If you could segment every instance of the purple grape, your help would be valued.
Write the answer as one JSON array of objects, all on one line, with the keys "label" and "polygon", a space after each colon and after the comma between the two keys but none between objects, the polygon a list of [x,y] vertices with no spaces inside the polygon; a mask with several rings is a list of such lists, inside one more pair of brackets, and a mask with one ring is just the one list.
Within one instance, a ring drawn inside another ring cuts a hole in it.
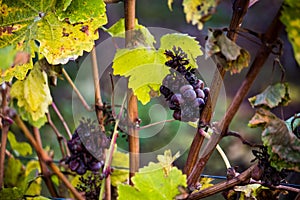
[{"label": "purple grape", "polygon": [[180,89],[180,93],[182,93],[182,94],[187,90],[193,90],[193,87],[190,85],[183,85]]},{"label": "purple grape", "polygon": [[204,99],[205,97],[205,92],[204,94],[203,90],[199,89],[196,89],[195,91],[198,98],[200,98]]},{"label": "purple grape", "polygon": [[74,171],[79,167],[80,163],[78,160],[71,160],[69,163],[69,168],[73,171]]},{"label": "purple grape", "polygon": [[92,162],[89,164],[89,169],[94,172],[99,172],[99,171],[102,166],[100,162],[94,162],[96,161]]},{"label": "purple grape", "polygon": [[183,97],[189,101],[192,101],[197,97],[195,91],[193,90],[187,90],[183,93]]},{"label": "purple grape", "polygon": [[203,99],[201,98],[197,98],[193,101],[192,106],[195,107],[200,107],[200,108],[204,107],[205,103]]},{"label": "purple grape", "polygon": [[205,95],[205,97],[208,97],[209,95],[210,89],[207,87],[206,86],[203,90],[203,91]]},{"label": "purple grape", "polygon": [[198,79],[193,85],[192,83],[192,85],[195,90],[198,89],[203,89],[204,87],[204,82],[203,81]]},{"label": "purple grape", "polygon": [[179,110],[175,110],[173,113],[173,118],[180,121],[181,119],[181,111]]},{"label": "purple grape", "polygon": [[170,102],[172,102],[172,103],[180,105],[180,104],[184,103],[184,99],[183,99],[181,94],[175,93],[177,94],[175,94],[171,97]]}]

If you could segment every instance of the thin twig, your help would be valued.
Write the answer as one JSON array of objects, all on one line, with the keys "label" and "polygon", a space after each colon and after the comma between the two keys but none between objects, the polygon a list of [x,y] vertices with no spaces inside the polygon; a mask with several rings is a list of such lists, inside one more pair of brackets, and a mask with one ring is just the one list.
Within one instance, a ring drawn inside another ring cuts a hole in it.
[{"label": "thin twig", "polygon": [[60,148],[62,155],[63,158],[65,158],[65,156],[70,156],[70,153],[68,149],[66,139],[62,136],[57,128],[53,122],[51,118],[51,117],[50,113],[45,114],[47,115],[47,119],[49,124],[53,130],[57,138]]},{"label": "thin twig", "polygon": [[3,188],[4,184],[4,168],[5,158],[6,146],[9,128],[10,126],[10,124],[6,122],[5,118],[7,117],[7,111],[6,113],[7,108],[7,104],[8,104],[7,100],[9,89],[8,85],[6,83],[2,83],[4,84],[0,85],[1,89],[1,94],[2,100],[0,114],[1,114],[0,119],[0,123],[2,130],[1,141],[0,158],[0,190]]},{"label": "thin twig", "polygon": [[[210,90],[211,92],[206,103],[206,105],[203,110],[200,117],[200,121],[204,124],[210,124],[210,123],[219,94],[223,81],[225,75],[225,71],[223,67],[217,64],[217,69],[215,70]],[[201,127],[198,127],[197,133],[194,137],[188,156],[184,169],[184,171],[188,177],[195,166],[204,140],[204,137],[200,132]],[[236,0],[233,4],[233,13],[229,27],[229,30],[235,30],[240,27],[244,17],[247,12],[248,7],[249,3],[249,0]],[[230,31],[226,34],[231,40],[235,41],[237,36],[236,37],[236,32]],[[207,162],[203,163],[204,164]]]},{"label": "thin twig", "polygon": [[70,84],[74,91],[77,95],[81,103],[82,103],[86,110],[90,111],[94,111],[93,110],[87,103],[84,98],[81,94],[79,90],[78,90],[76,86],[73,82],[71,78],[70,78],[68,74],[65,70],[66,69],[62,68],[62,72],[67,80],[69,84]]},{"label": "thin twig", "polygon": [[[106,158],[105,163],[103,170],[103,172],[107,171],[110,168],[114,151],[115,146],[117,137],[118,137],[118,127],[123,111],[126,99],[126,94],[123,100],[119,115],[118,116],[116,119],[113,133],[110,145],[108,152],[108,154]],[[101,200],[103,199],[104,189],[106,186],[106,177],[102,180],[101,187],[99,196],[99,200]],[[107,175],[110,176],[110,174]],[[106,196],[108,196],[107,194]]]},{"label": "thin twig", "polygon": [[245,139],[237,132],[232,131],[228,131],[224,136],[224,137],[229,136],[233,136],[239,138],[243,144],[247,145],[251,147],[261,147],[264,145],[254,144],[251,143]]},{"label": "thin twig", "polygon": [[[40,155],[38,151],[37,154],[39,158],[39,163],[41,168],[42,178],[44,181],[52,197],[59,197],[59,196],[51,179],[52,174],[50,172]],[[37,143],[42,149],[42,143],[40,135],[39,129],[35,127],[33,127],[33,132]]]},{"label": "thin twig", "polygon": [[61,114],[59,110],[54,102],[53,101],[51,105],[57,115],[62,123],[68,135],[69,139],[73,138],[72,137],[72,134],[66,122]]},{"label": "thin twig", "polygon": [[[288,191],[299,193],[300,191],[300,189],[285,185],[280,185],[276,186],[270,185],[272,186],[267,185],[269,186],[265,186],[271,189],[285,190]],[[249,184],[262,184],[262,182],[260,181],[256,181],[252,179],[251,180]]]},{"label": "thin twig", "polygon": [[142,130],[147,128],[161,124],[167,123],[168,122],[172,122],[176,120],[174,119],[170,119],[166,120],[155,122],[151,124],[148,124],[144,126],[139,127],[138,130]]},{"label": "thin twig", "polygon": [[58,178],[62,180],[62,181],[71,192],[73,193],[74,197],[80,200],[83,200],[83,198],[80,193],[76,190],[64,175],[59,169],[52,161],[52,157],[51,159],[48,154],[40,147],[30,132],[27,127],[17,114],[14,118],[14,121],[17,125],[23,132],[26,137],[39,155],[40,155],[40,159],[47,164],[58,177]]}]

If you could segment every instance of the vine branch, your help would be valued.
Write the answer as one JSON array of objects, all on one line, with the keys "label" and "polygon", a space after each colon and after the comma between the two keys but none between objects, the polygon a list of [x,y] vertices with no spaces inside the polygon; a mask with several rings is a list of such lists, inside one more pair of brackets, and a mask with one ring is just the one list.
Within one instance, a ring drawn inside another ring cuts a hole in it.
[{"label": "vine branch", "polygon": [[249,90],[252,84],[259,72],[272,50],[272,44],[277,40],[278,34],[282,26],[282,25],[279,19],[281,10],[279,10],[268,29],[264,35],[264,42],[259,49],[256,55],[255,59],[250,68],[247,74],[245,79],[242,84],[235,96],[224,117],[220,123],[215,127],[219,130],[214,131],[210,139],[206,145],[203,152],[193,170],[188,178],[188,185],[195,185],[207,162],[214,150],[216,146],[224,135],[226,134],[229,125]]},{"label": "vine branch", "polygon": [[[210,124],[211,119],[217,100],[221,87],[225,74],[223,67],[218,64],[213,77],[212,84],[210,89],[211,93],[209,95],[206,105],[203,110],[200,117],[200,121],[205,125]],[[204,137],[199,129],[202,127],[198,127],[198,130],[192,142],[191,146],[186,163],[184,169],[184,171],[188,177],[195,166],[200,150],[204,140]],[[230,30],[235,30],[240,27],[249,5],[249,0],[236,0],[233,4],[233,13],[229,27]],[[226,34],[231,40],[235,41],[238,34],[234,31],[230,31]]]}]

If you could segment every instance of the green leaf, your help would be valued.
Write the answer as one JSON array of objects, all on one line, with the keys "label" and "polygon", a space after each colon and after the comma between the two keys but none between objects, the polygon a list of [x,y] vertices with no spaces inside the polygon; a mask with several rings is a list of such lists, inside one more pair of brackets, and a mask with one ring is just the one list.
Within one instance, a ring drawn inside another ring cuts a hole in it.
[{"label": "green leaf", "polygon": [[210,187],[214,185],[211,183],[211,182],[215,179],[206,177],[201,177],[200,181],[201,189],[202,190]]},{"label": "green leaf", "polygon": [[252,107],[256,107],[265,106],[269,108],[273,108],[278,106],[279,105],[287,105],[290,100],[288,89],[288,84],[286,83],[276,83],[278,84],[271,85],[266,88],[263,92],[255,96],[248,99]]},{"label": "green leaf", "polygon": [[[2,31],[0,38],[0,48],[12,45],[16,45],[20,51],[30,52],[33,57],[35,51],[42,53],[50,64],[64,64],[70,59],[74,59],[83,54],[83,51],[90,51],[94,45],[94,40],[98,39],[98,34],[97,29],[107,22],[105,11],[105,5],[103,1],[93,0],[89,1],[81,0],[66,1],[59,3],[57,8],[54,0],[32,1],[17,1],[3,0],[0,5],[3,15],[0,27]],[[38,48],[35,42],[39,43]]]},{"label": "green leaf", "polygon": [[13,188],[2,188],[2,190],[0,192],[0,200],[5,200],[22,199],[23,195],[23,190],[19,188],[15,187],[11,187]]},{"label": "green leaf", "polygon": [[224,35],[222,31],[217,29],[218,30],[209,30],[208,33],[208,38],[205,44],[205,57],[208,58],[212,56],[213,55],[215,55],[214,58],[226,71],[230,71],[231,74],[238,73],[244,68],[248,66],[250,60],[250,56],[249,52],[244,49],[240,47],[234,42]]},{"label": "green leaf", "polygon": [[145,104],[149,102],[151,97],[149,93],[153,90],[158,91],[163,79],[169,72],[168,68],[163,65],[166,60],[165,55],[161,54],[154,50],[150,50],[146,48],[139,48],[131,50],[127,49],[118,50],[115,56],[113,64],[114,75],[119,75],[129,77],[129,82],[128,87],[133,89],[133,92],[142,103]]},{"label": "green leaf", "polygon": [[[135,30],[131,30],[131,31],[133,35],[133,44],[130,46],[137,47],[137,46],[152,47],[153,49],[153,44],[156,42],[154,37],[147,28],[142,25],[139,24],[137,18],[135,21]],[[125,22],[124,18],[119,19],[117,22],[108,29],[105,30],[113,37],[116,37],[125,38]]]},{"label": "green leaf", "polygon": [[215,12],[215,9],[219,2],[218,0],[183,0],[183,2],[182,4],[184,8],[184,12],[186,15],[186,20],[188,23],[192,23],[192,25],[198,25],[198,29],[201,30],[203,27],[203,23],[209,19],[211,15]]},{"label": "green leaf", "polygon": [[118,200],[125,200],[130,199],[145,200],[152,199],[161,200],[174,199],[176,195],[180,193],[178,189],[179,186],[186,186],[186,175],[183,175],[182,172],[175,167],[172,167],[167,177],[163,169],[160,164],[150,163],[149,165],[139,170],[132,179],[133,184],[134,182],[134,187],[132,186],[122,184],[118,186]]},{"label": "green leaf", "polygon": [[[129,154],[123,153],[116,150],[113,155],[112,163],[111,164],[114,168],[114,169],[111,175],[111,184],[115,187],[129,179]],[[115,149],[117,149],[116,147]]]},{"label": "green leaf", "polygon": [[161,42],[161,45],[159,49],[163,54],[166,50],[171,50],[175,45],[175,47],[179,47],[187,54],[191,67],[196,68],[197,68],[197,63],[196,58],[204,54],[201,50],[201,47],[195,37],[192,37],[186,34],[176,33],[172,33],[174,34],[167,34],[161,37],[160,44]]},{"label": "green leaf", "polygon": [[295,59],[297,62],[299,66],[300,64],[300,2],[298,1],[289,0],[285,0],[284,3],[283,9],[281,13],[281,20],[286,27],[286,31],[288,35],[288,38],[291,43],[293,47]]},{"label": "green leaf", "polygon": [[0,60],[1,66],[0,64],[0,69],[3,69],[4,70],[12,66],[13,64],[14,59],[17,53],[17,51],[14,47],[14,46],[10,45],[12,46],[8,46],[4,48],[1,48],[0,51],[0,55],[1,55]]},{"label": "green leaf", "polygon": [[172,154],[171,150],[166,150],[164,153],[164,155],[159,155],[158,154],[157,159],[163,168],[166,174],[168,175],[169,173],[172,168],[172,164],[176,159],[180,157],[180,152],[177,152],[173,157]]},{"label": "green leaf", "polygon": [[26,183],[25,176],[25,170],[22,165],[21,161],[12,157],[8,159],[4,170],[4,183],[6,187],[12,187],[16,186],[17,187],[22,187]]},{"label": "green leaf", "polygon": [[[286,121],[286,122],[276,117],[274,114],[267,110],[260,107],[256,112],[254,116],[249,123],[252,126],[262,126],[264,129],[262,133],[262,140],[264,145],[268,147],[268,154],[270,155],[270,159],[271,165],[280,171],[284,168],[296,171],[300,171],[300,153],[299,155],[300,147],[300,139],[295,135],[291,129],[291,124],[292,118]],[[297,125],[298,121],[293,125]]]},{"label": "green leaf", "polygon": [[17,108],[21,116],[24,120],[28,120],[32,124],[39,127],[46,121],[45,113],[48,113],[48,105],[52,104],[52,99],[49,88],[46,73],[40,70],[39,62],[37,62],[26,79],[22,81],[17,81],[12,85],[11,92],[11,97],[17,99]]},{"label": "green leaf", "polygon": [[25,64],[14,66],[16,67],[5,69],[7,70],[3,71],[0,69],[1,73],[0,85],[1,84],[4,82],[10,82],[14,76],[16,78],[19,80],[23,80],[25,78],[28,71],[33,68],[33,65],[31,60],[30,62]]},{"label": "green leaf", "polygon": [[132,89],[134,93],[142,104],[145,104],[149,102],[152,96],[152,93],[159,93],[159,89],[165,76],[169,73],[169,69],[164,64],[167,60],[164,54],[165,50],[174,48],[174,46],[179,47],[185,52],[186,52],[190,61],[192,67],[197,67],[196,58],[202,54],[199,43],[194,38],[189,36],[185,34],[167,34],[162,37],[160,41],[161,45],[158,51],[152,48],[146,48],[141,47],[134,49],[119,49],[115,55],[113,62],[114,75],[120,75],[125,77],[129,77],[128,87]]},{"label": "green leaf", "polygon": [[10,143],[11,148],[19,155],[25,156],[33,154],[32,153],[32,149],[30,145],[26,142],[18,142],[15,137],[15,135],[11,132],[9,130],[8,135],[8,139]]}]

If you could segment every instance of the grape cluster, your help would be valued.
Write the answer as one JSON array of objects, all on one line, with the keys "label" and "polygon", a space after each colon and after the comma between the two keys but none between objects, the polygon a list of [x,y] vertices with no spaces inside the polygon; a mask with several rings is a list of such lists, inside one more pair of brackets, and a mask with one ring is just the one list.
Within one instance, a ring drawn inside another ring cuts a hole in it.
[{"label": "grape cluster", "polygon": [[72,156],[67,157],[65,161],[68,165],[70,169],[80,175],[84,174],[88,170],[89,170],[97,174],[102,167],[103,167],[104,163],[105,156],[104,152],[106,147],[108,149],[110,141],[104,133],[100,131],[99,127],[94,120],[93,122],[89,119],[85,120],[83,119],[73,135],[72,134],[72,139],[67,142],[68,147]]},{"label": "grape cluster", "polygon": [[187,58],[187,54],[183,52],[181,48],[174,47],[172,50],[166,50],[165,54],[169,60],[164,64],[170,68],[170,74],[165,77],[161,86],[160,91],[164,96],[168,102],[170,110],[174,110],[173,115],[174,119],[187,122],[188,121],[196,121],[199,117],[200,113],[204,106],[209,94],[209,88],[204,87],[204,82],[198,78],[195,74],[196,70],[190,67],[186,67],[190,64]]},{"label": "grape cluster", "polygon": [[288,174],[288,171],[286,170],[277,171],[276,168],[272,167],[269,160],[270,157],[267,151],[267,147],[263,146],[265,147],[261,147],[259,151],[255,150],[252,150],[252,152],[255,157],[255,159],[251,161],[259,160],[258,161],[258,167],[261,172],[259,173],[261,177],[257,177],[257,179],[260,179],[264,184],[268,186],[272,185],[276,185],[275,186],[280,184]]}]

